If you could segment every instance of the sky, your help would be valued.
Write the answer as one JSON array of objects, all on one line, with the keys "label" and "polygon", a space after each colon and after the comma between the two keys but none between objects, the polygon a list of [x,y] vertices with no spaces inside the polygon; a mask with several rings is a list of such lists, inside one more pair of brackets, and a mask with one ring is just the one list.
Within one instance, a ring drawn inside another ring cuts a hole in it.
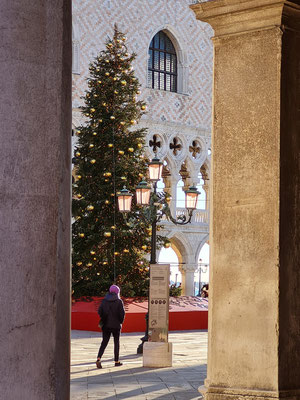
[{"label": "sky", "polygon": [[[160,252],[158,260],[159,263],[166,263],[171,264],[171,275],[170,280],[176,283],[176,273],[177,275],[177,283],[181,282],[181,274],[178,267],[178,259],[176,254],[172,248],[163,248]],[[209,265],[209,246],[206,242],[202,248],[200,254],[198,262],[200,262],[202,266],[201,271],[201,280],[202,284],[205,282],[209,282],[209,267],[205,267],[205,265]],[[195,272],[195,281],[198,285],[199,279],[199,272]]]}]

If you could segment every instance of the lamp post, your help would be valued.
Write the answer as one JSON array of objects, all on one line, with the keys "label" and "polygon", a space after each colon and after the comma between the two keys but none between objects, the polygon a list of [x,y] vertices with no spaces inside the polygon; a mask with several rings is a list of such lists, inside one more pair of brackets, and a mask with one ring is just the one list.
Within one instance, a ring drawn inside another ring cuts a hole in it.
[{"label": "lamp post", "polygon": [[200,298],[201,294],[201,269],[202,259],[198,260],[200,261],[199,266],[199,280],[198,295]]},{"label": "lamp post", "polygon": [[[188,190],[185,191],[185,205],[188,211],[188,219],[185,214],[174,218],[171,214],[170,208],[168,202],[171,198],[165,193],[161,193],[157,192],[157,182],[162,178],[163,163],[156,157],[148,163],[149,175],[149,179],[152,183],[152,187],[144,180],[140,182],[136,188],[136,202],[138,205],[147,207],[147,217],[152,226],[151,237],[151,249],[150,264],[156,264],[156,251],[157,243],[156,239],[157,235],[157,225],[164,216],[170,221],[177,225],[184,225],[190,223],[193,212],[196,208],[198,197],[200,193],[195,186],[191,186]],[[117,196],[118,198],[119,211],[125,213],[131,212],[131,204],[133,195],[124,187]],[[138,348],[138,353],[143,353],[143,345],[145,341],[148,341],[148,319],[146,315],[146,328],[145,335],[141,340],[143,341]]]}]

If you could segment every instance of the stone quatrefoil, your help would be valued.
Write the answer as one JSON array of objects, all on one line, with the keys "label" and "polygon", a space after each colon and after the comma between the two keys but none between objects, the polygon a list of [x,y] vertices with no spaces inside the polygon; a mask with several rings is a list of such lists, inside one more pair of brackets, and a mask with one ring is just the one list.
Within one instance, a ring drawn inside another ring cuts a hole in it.
[{"label": "stone quatrefoil", "polygon": [[171,142],[169,146],[172,151],[173,149],[173,154],[176,156],[179,151],[181,150],[182,146],[179,142],[179,140],[175,137],[172,142]]},{"label": "stone quatrefoil", "polygon": [[[182,145],[179,140],[179,139],[175,137],[171,142],[169,145],[169,149],[173,150],[173,153],[176,157],[182,148]],[[153,135],[153,138],[149,140],[149,147],[152,148],[154,153],[156,153],[159,147],[160,149],[161,147],[161,141],[159,140],[157,135]],[[199,155],[202,149],[196,140],[195,139],[190,147],[189,145],[189,151],[192,155],[193,158],[196,158],[198,153]]]},{"label": "stone quatrefoil", "polygon": [[189,152],[192,153],[192,157],[195,158],[197,157],[197,154],[200,154],[201,148],[198,144],[197,141],[194,140],[192,143],[192,146],[189,146]]},{"label": "stone quatrefoil", "polygon": [[153,148],[154,153],[156,153],[158,148],[162,147],[161,146],[161,142],[157,140],[159,139],[158,138],[157,135],[153,135],[153,140],[150,140],[149,142],[149,146]]}]

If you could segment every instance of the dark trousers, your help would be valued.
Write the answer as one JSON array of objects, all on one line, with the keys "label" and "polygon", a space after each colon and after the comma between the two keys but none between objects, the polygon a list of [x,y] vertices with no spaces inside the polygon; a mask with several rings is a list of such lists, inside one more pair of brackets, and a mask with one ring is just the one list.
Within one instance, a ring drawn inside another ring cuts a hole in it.
[{"label": "dark trousers", "polygon": [[114,358],[115,362],[120,360],[119,359],[120,335],[120,329],[107,328],[103,328],[102,333],[102,341],[99,350],[98,354],[98,358],[101,358],[105,350],[110,339],[111,334],[113,335],[114,341]]}]

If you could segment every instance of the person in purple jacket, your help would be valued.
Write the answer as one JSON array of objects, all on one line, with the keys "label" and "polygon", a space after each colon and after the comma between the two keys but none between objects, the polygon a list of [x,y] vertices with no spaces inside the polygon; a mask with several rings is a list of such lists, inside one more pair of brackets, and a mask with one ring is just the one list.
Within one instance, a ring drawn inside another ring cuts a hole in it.
[{"label": "person in purple jacket", "polygon": [[119,360],[120,336],[121,327],[125,317],[125,312],[123,302],[120,298],[120,289],[117,285],[112,285],[109,289],[109,293],[105,297],[99,307],[98,312],[100,319],[102,330],[102,341],[100,346],[96,363],[97,368],[102,368],[101,362],[101,358],[106,348],[112,333],[114,340],[114,356],[115,366],[121,366],[122,364]]}]

